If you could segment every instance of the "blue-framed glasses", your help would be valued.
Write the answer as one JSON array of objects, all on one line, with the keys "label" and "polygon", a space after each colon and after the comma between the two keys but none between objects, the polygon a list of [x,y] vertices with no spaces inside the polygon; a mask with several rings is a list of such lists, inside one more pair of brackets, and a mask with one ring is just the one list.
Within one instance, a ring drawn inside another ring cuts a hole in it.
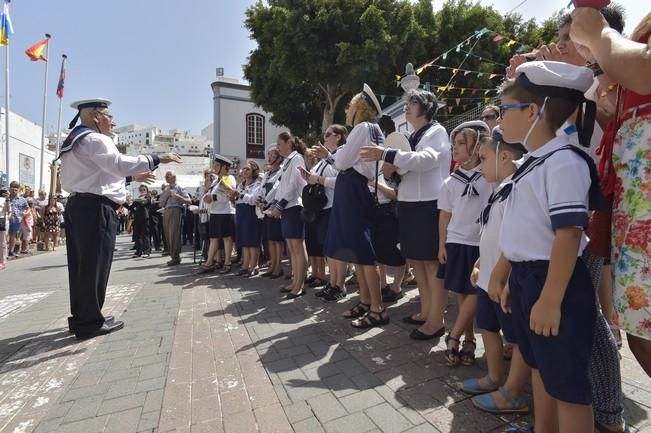
[{"label": "blue-framed glasses", "polygon": [[516,103],[506,104],[500,105],[499,110],[500,108],[500,117],[503,117],[505,112],[510,109],[517,108],[521,108],[526,107],[532,104],[533,103],[527,102],[519,102],[521,103]]}]

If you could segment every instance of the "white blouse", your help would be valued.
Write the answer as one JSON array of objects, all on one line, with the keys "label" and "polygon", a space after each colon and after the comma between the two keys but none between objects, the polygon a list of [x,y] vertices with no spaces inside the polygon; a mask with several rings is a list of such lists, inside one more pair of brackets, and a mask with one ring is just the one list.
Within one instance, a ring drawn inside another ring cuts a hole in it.
[{"label": "white blouse", "polygon": [[294,150],[286,159],[283,163],[279,180],[277,182],[277,187],[275,193],[274,206],[281,210],[290,208],[296,206],[302,206],[301,194],[306,182],[299,171],[299,167],[305,168],[305,164],[303,156]]}]

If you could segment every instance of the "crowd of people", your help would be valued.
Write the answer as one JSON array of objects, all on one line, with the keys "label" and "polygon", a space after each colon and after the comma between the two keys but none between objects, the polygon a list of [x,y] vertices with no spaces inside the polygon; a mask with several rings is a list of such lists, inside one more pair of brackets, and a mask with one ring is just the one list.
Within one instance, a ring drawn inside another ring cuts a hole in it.
[{"label": "crowd of people", "polygon": [[5,270],[7,259],[33,254],[34,249],[41,251],[54,251],[56,247],[65,244],[64,217],[64,207],[62,195],[53,194],[48,197],[44,191],[39,191],[36,197],[33,190],[28,186],[22,185],[18,182],[11,181],[8,190],[0,190],[0,270]]},{"label": "crowd of people", "polygon": [[[354,271],[360,296],[342,315],[353,327],[363,329],[386,325],[391,320],[386,306],[402,297],[403,278],[413,271],[419,292],[419,309],[401,320],[415,326],[409,337],[430,342],[445,336],[445,360],[452,366],[469,366],[475,363],[475,325],[482,332],[488,375],[459,383],[479,410],[503,414],[528,412],[530,408],[524,394],[528,382],[532,383],[535,420],[528,432],[626,432],[618,350],[623,333],[643,370],[651,376],[651,244],[649,236],[651,176],[651,13],[645,17],[629,39],[621,35],[624,24],[622,7],[611,5],[602,9],[578,8],[560,22],[559,42],[535,50],[536,62],[521,54],[513,57],[500,91],[501,105],[484,107],[480,119],[464,122],[448,133],[436,120],[438,101],[434,93],[416,89],[406,95],[405,115],[414,133],[386,136],[378,123],[383,108],[367,84],[347,104],[345,125],[332,124],[324,131],[323,140],[308,148],[301,139],[285,131],[266,150],[266,166],[249,159],[233,174],[233,160],[217,154],[193,198],[178,184],[171,170],[159,195],[146,186],[152,177],[139,173],[139,195],[125,202],[123,190],[116,188],[112,201],[85,191],[83,181],[65,181],[77,192],[73,203],[97,203],[132,219],[135,255],[145,257],[162,244],[170,258],[166,265],[178,266],[183,238],[199,244],[203,260],[196,272],[271,279],[286,278],[289,283],[280,289],[289,300],[306,295],[309,287],[325,302],[342,302],[348,297],[347,276]],[[74,134],[107,135],[112,122],[107,103],[97,100],[78,105],[84,126]],[[165,162],[181,162],[177,156],[125,158],[116,175],[130,175]],[[5,208],[10,210],[9,238],[30,215],[28,201],[11,192]],[[452,324],[444,323],[449,291],[455,294],[457,310]],[[78,336],[98,335],[120,328],[104,317],[101,333],[76,330]],[[80,150],[65,157],[70,165],[85,156]],[[85,245],[69,242],[80,255]],[[84,214],[70,208],[71,220]],[[114,146],[100,138],[92,138],[102,146]],[[99,134],[85,132],[94,123]],[[102,248],[114,248],[109,239]]]},{"label": "crowd of people", "polygon": [[[458,384],[479,409],[493,413],[522,413],[530,411],[523,392],[531,380],[536,421],[530,432],[626,431],[618,352],[624,331],[630,347],[647,374],[651,374],[651,334],[649,264],[651,248],[646,235],[649,218],[649,149],[651,90],[638,71],[649,71],[650,14],[629,39],[623,38],[623,10],[613,4],[599,11],[581,7],[560,22],[559,43],[541,47],[532,62],[524,55],[514,56],[507,71],[508,79],[500,88],[501,106],[485,106],[480,119],[462,123],[449,133],[436,121],[437,97],[424,89],[412,91],[406,96],[405,115],[413,130],[400,151],[390,146],[377,122],[383,109],[368,85],[351,100],[346,110],[346,125],[330,124],[321,141],[308,149],[301,139],[284,131],[266,150],[266,166],[262,169],[253,159],[245,162],[238,173],[232,173],[232,160],[216,154],[198,197],[199,232],[208,247],[198,272],[290,280],[281,290],[289,300],[305,295],[310,287],[327,303],[347,298],[346,277],[354,270],[360,297],[343,315],[356,329],[383,326],[390,320],[386,305],[402,297],[402,282],[407,272],[414,272],[419,291],[420,309],[402,320],[416,326],[409,335],[415,340],[433,340],[445,336],[445,358],[450,365],[467,366],[475,364],[475,322],[483,338],[489,374]],[[456,294],[457,313],[450,326],[443,323],[450,291]],[[287,256],[290,269],[283,269],[282,258]]]}]

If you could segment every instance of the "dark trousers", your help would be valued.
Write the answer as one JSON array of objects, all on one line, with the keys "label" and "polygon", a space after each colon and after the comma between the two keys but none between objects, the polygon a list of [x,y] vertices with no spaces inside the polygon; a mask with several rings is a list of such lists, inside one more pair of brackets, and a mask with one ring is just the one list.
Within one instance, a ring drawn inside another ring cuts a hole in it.
[{"label": "dark trousers", "polygon": [[183,218],[183,232],[182,237],[184,246],[189,242],[192,246],[194,239],[194,215],[190,211],[186,211],[187,213]]},{"label": "dark trousers", "polygon": [[151,254],[151,246],[149,238],[149,222],[147,218],[142,220],[136,219],[134,222],[134,230],[136,253],[138,255],[147,254]]},{"label": "dark trousers", "polygon": [[65,226],[68,266],[71,315],[68,319],[70,331],[76,334],[88,333],[102,326],[104,318],[101,312],[104,302],[107,285],[113,258],[113,253],[118,225],[118,219],[111,201],[100,196],[92,197],[71,196],[68,200],[65,210]]},{"label": "dark trousers", "polygon": [[156,250],[160,250],[161,246],[161,228],[162,224],[159,217],[160,214],[155,213],[150,215],[149,222],[149,230],[152,242]]}]

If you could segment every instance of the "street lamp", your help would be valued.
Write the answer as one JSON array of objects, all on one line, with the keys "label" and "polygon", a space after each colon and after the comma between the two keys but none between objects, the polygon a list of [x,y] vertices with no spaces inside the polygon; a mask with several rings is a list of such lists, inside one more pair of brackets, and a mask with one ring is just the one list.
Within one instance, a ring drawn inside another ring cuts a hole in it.
[{"label": "street lamp", "polygon": [[415,74],[414,69],[412,63],[407,63],[405,69],[405,75],[400,81],[400,85],[406,94],[412,90],[419,88],[420,84],[420,78]]}]

